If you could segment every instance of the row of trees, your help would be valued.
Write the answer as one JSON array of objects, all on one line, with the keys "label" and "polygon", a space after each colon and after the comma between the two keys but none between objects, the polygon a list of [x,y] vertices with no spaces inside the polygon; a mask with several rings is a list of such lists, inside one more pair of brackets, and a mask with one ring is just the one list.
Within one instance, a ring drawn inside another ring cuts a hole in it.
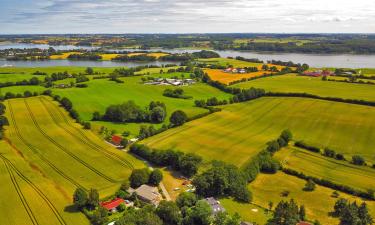
[{"label": "row of trees", "polygon": [[11,81],[0,83],[0,88],[12,86],[17,86],[34,85],[38,85],[42,82],[36,77],[33,77],[28,80],[25,79],[21,81],[13,82]]},{"label": "row of trees", "polygon": [[186,176],[190,177],[196,174],[199,166],[202,161],[201,157],[193,153],[185,153],[177,151],[171,150],[159,150],[151,149],[145,145],[139,144],[133,144],[130,148],[130,152],[143,158],[150,162],[151,162],[159,166],[170,166],[175,170],[179,171]]},{"label": "row of trees", "polygon": [[9,123],[7,117],[4,116],[6,110],[6,106],[1,102],[0,103],[0,141],[3,137],[3,133],[4,129],[3,127],[9,125]]},{"label": "row of trees", "polygon": [[340,225],[369,225],[374,223],[373,219],[369,212],[368,207],[367,209],[367,204],[364,202],[359,205],[354,201],[355,202],[350,202],[346,199],[341,199],[337,200],[334,206],[333,216],[338,217],[340,221]]},{"label": "row of trees", "polygon": [[182,88],[170,89],[168,88],[164,90],[163,95],[163,96],[175,98],[188,99],[192,98],[191,96],[187,96],[184,94],[184,90]]},{"label": "row of trees", "polygon": [[[305,221],[306,219],[306,213],[305,208],[303,205],[299,206],[298,205],[292,198],[289,202],[283,200],[280,202],[278,204],[275,208],[273,215],[273,217],[267,221],[266,225],[293,225],[297,224],[301,221]],[[315,222],[314,225],[319,224],[319,222]]]}]

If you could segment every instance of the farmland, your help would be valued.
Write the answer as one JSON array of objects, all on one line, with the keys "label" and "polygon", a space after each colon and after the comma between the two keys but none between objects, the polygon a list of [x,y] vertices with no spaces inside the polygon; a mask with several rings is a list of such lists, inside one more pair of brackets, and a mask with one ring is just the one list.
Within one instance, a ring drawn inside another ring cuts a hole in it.
[{"label": "farmland", "polygon": [[[287,175],[279,171],[278,173],[273,175],[267,174],[260,174],[255,181],[248,186],[252,190],[254,197],[253,202],[258,205],[267,208],[270,201],[276,203],[282,200],[294,199],[297,202],[305,206],[307,218],[312,221],[318,219],[323,224],[339,224],[337,218],[329,217],[329,212],[333,212],[333,207],[337,199],[331,196],[334,190],[320,186],[317,186],[315,190],[311,192],[302,191],[306,182],[305,181],[295,177]],[[357,200],[357,203],[364,201],[362,199],[353,197],[349,195],[339,192],[340,197],[348,199],[351,201]],[[375,216],[375,204],[372,200],[367,202],[371,215]],[[287,197],[283,197],[281,193],[289,190],[289,194]],[[249,210],[252,205],[248,205]]]},{"label": "farmland", "polygon": [[[7,111],[6,115],[9,119],[10,125],[6,130],[6,142],[0,142],[2,155],[1,174],[2,180],[1,195],[6,197],[0,199],[1,210],[0,215],[12,224],[23,224],[27,221],[34,225],[36,220],[41,224],[89,224],[83,214],[70,212],[71,199],[75,188],[80,187],[85,189],[96,188],[103,197],[113,194],[124,180],[130,175],[131,169],[144,166],[141,162],[126,153],[121,152],[106,144],[91,132],[83,130],[68,117],[67,113],[47,97],[34,97],[25,99],[14,99],[6,101]],[[14,203],[13,207],[5,207],[5,204],[9,203],[11,198]]]},{"label": "farmland", "polygon": [[303,93],[307,93],[327,97],[337,97],[349,99],[359,99],[364,100],[375,101],[375,89],[374,85],[362,84],[353,84],[341,82],[322,81],[321,78],[313,78],[304,76],[300,76],[293,74],[287,74],[289,75],[284,75],[264,78],[240,83],[233,85],[233,87],[246,88],[254,87],[258,88],[262,88],[267,91],[276,92],[284,92]]},{"label": "farmland", "polygon": [[320,178],[344,185],[356,188],[366,192],[371,187],[375,187],[375,170],[369,167],[363,166],[357,166],[345,161],[341,161],[325,157],[319,154],[314,153],[294,147],[289,147],[278,152],[275,156],[282,163],[284,167],[299,171],[307,175]]},{"label": "farmland", "polygon": [[[369,150],[375,147],[373,141],[375,133],[374,125],[375,112],[374,108],[319,100],[299,98],[274,98],[266,97],[257,100],[223,107],[222,111],[188,123],[181,127],[169,130],[146,140],[143,142],[153,148],[162,149],[172,148],[187,152],[194,152],[209,160],[216,159],[240,165],[265,147],[266,142],[277,137],[282,130],[288,128],[292,131],[296,140],[303,140],[314,145],[323,147],[327,146],[347,155],[358,154],[371,161],[375,160],[373,154]],[[346,112],[338,114],[336,112]]]},{"label": "farmland", "polygon": [[238,81],[244,79],[252,78],[257,77],[264,75],[265,72],[263,71],[254,72],[250,73],[238,74],[233,74],[225,72],[221,70],[213,69],[206,69],[205,72],[207,73],[211,80],[220,82],[221,83],[229,85],[231,82]]}]

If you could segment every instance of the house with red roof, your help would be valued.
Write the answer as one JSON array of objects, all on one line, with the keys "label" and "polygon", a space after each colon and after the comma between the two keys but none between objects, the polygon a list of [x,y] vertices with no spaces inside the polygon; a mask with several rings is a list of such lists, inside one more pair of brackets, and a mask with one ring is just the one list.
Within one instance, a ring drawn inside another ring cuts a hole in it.
[{"label": "house with red roof", "polygon": [[120,136],[114,135],[113,134],[111,141],[114,145],[120,146],[121,144],[122,138]]},{"label": "house with red roof", "polygon": [[115,209],[121,204],[125,204],[125,200],[124,200],[120,198],[117,198],[111,201],[103,202],[101,202],[100,205],[108,210],[113,212],[117,210]]}]

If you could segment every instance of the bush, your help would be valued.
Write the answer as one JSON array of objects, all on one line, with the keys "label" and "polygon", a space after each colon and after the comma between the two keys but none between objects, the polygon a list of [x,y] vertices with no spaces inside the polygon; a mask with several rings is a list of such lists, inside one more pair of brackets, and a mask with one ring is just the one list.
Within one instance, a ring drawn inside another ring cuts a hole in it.
[{"label": "bush", "polygon": [[365,161],[364,158],[358,155],[354,155],[353,157],[352,155],[352,163],[356,165],[365,165]]},{"label": "bush", "polygon": [[188,118],[185,112],[181,111],[182,110],[178,110],[174,112],[173,112],[170,118],[170,122],[175,126],[179,126],[184,124],[187,120]]},{"label": "bush", "polygon": [[83,123],[84,129],[89,129],[87,130],[91,129],[91,123],[89,122],[85,122]]},{"label": "bush", "polygon": [[320,153],[320,148],[313,146],[311,146],[307,144],[302,141],[297,141],[296,143],[295,141],[295,146],[301,148],[317,153]]},{"label": "bush", "polygon": [[306,183],[305,186],[303,190],[306,191],[311,191],[315,190],[315,186],[316,186],[313,180],[309,179]]},{"label": "bush", "polygon": [[325,147],[324,152],[323,154],[328,157],[333,158],[334,158],[336,154],[334,150],[327,148],[326,149]]},{"label": "bush", "polygon": [[132,188],[137,188],[142,185],[148,183],[149,179],[149,172],[148,168],[143,168],[145,169],[135,169],[133,170],[129,179],[130,180],[130,184]]},{"label": "bush", "polygon": [[154,169],[151,173],[149,177],[149,183],[153,185],[159,185],[159,184],[162,180],[163,179],[163,175],[161,171],[158,169]]}]

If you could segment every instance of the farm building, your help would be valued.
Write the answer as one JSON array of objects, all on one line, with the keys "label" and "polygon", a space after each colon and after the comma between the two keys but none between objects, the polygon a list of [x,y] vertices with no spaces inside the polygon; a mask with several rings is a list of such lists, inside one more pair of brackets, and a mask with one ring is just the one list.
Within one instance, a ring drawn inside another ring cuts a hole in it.
[{"label": "farm building", "polygon": [[307,71],[303,72],[303,75],[308,76],[318,77],[323,76],[332,76],[336,75],[332,72],[327,70],[319,70],[317,71]]},{"label": "farm building", "polygon": [[146,185],[145,184],[136,189],[131,188],[127,191],[131,194],[134,193],[136,193],[140,200],[150,203],[156,206],[157,206],[162,199],[157,187]]},{"label": "farm building", "polygon": [[113,135],[111,140],[112,144],[119,146],[121,145],[122,138],[120,136],[114,135]]},{"label": "farm building", "polygon": [[243,221],[239,224],[242,225],[253,225],[253,223]]},{"label": "farm building", "polygon": [[206,198],[205,200],[210,206],[212,210],[213,215],[215,215],[220,212],[225,212],[225,208],[220,204],[221,203],[214,198],[212,197],[209,198]]},{"label": "farm building", "polygon": [[121,204],[125,204],[125,200],[124,200],[120,198],[118,198],[114,199],[115,200],[100,203],[100,205],[108,210],[108,211],[115,212],[117,207]]}]

